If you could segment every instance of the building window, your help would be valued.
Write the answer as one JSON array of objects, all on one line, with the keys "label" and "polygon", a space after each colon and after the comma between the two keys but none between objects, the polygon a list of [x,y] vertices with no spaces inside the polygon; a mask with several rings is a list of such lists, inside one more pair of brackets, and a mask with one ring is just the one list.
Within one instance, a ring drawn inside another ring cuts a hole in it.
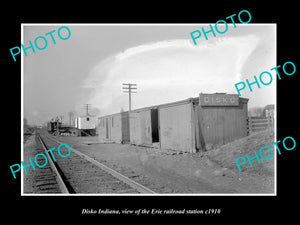
[{"label": "building window", "polygon": [[111,118],[112,127],[114,127],[114,117]]}]

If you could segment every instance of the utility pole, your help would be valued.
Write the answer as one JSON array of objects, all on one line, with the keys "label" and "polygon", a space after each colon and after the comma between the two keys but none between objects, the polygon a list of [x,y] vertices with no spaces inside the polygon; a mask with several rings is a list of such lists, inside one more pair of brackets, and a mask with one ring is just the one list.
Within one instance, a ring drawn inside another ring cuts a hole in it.
[{"label": "utility pole", "polygon": [[121,84],[124,86],[121,88],[125,89],[122,91],[125,93],[129,93],[129,111],[131,111],[131,93],[138,93],[131,90],[137,90],[137,84],[127,83],[126,83]]},{"label": "utility pole", "polygon": [[92,104],[85,104],[86,114],[86,116],[89,116],[88,110],[90,105]]},{"label": "utility pole", "polygon": [[70,111],[69,114],[69,125],[71,128],[73,119],[75,113],[72,111]]}]

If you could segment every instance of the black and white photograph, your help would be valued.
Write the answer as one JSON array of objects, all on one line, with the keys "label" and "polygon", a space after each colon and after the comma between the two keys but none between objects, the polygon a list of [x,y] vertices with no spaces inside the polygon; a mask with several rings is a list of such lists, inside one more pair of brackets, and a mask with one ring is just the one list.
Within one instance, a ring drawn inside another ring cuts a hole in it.
[{"label": "black and white photograph", "polygon": [[250,220],[259,222],[296,217],[298,208],[296,204],[298,168],[297,137],[297,44],[296,23],[297,7],[287,2],[266,6],[233,6],[215,4],[211,7],[193,2],[185,3],[177,9],[171,4],[168,11],[161,5],[149,4],[134,6],[126,2],[127,6],[114,2],[115,7],[86,3],[65,5],[58,2],[35,11],[32,2],[21,8],[24,13],[11,12],[4,21],[4,31],[6,60],[4,64],[8,67],[3,74],[3,109],[7,113],[2,118],[3,144],[5,181],[7,188],[4,215],[10,223],[50,221],[54,223],[89,222],[105,223],[106,218],[110,224],[115,219],[124,223],[126,218],[149,222],[152,217],[157,221],[183,218],[185,224],[190,219],[199,223],[215,224],[215,219],[225,223],[227,218],[233,223]]},{"label": "black and white photograph", "polygon": [[[25,173],[21,172],[23,176],[23,194],[125,194],[168,195],[261,194],[271,195],[276,193],[275,185],[276,181],[275,159],[267,149],[261,152],[261,156],[252,160],[247,159],[246,154],[251,158],[255,157],[254,151],[275,142],[276,106],[276,80],[264,75],[256,84],[254,76],[268,70],[274,78],[277,74],[269,69],[276,67],[276,24],[220,24],[216,28],[228,32],[221,34],[211,31],[206,34],[208,39],[200,38],[194,45],[192,32],[196,30],[209,31],[210,26],[206,24],[69,24],[56,25],[23,24],[23,44],[27,56],[23,57],[23,123],[24,134],[23,161],[26,166],[30,163],[29,158],[37,164],[34,171],[30,165]],[[243,91],[239,84],[236,89],[235,84],[249,79],[249,84]],[[36,155],[52,148],[56,148],[46,155]],[[50,153],[54,155],[55,160],[48,158]],[[68,145],[59,147],[63,143]]]}]

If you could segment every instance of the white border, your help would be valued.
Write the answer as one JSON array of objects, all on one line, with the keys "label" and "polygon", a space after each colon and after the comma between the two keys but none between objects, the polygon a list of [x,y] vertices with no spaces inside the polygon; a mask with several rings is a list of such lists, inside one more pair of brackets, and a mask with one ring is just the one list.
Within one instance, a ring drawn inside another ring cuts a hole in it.
[{"label": "white border", "polygon": [[[21,196],[121,196],[184,196],[277,196],[277,154],[274,154],[274,168],[275,166],[274,175],[274,193],[267,194],[265,193],[241,193],[237,194],[231,193],[211,193],[194,194],[190,193],[182,194],[175,193],[165,194],[167,193],[159,194],[96,194],[98,193],[92,194],[38,194],[32,193],[28,194],[23,192],[24,188],[23,187],[24,173],[21,168]],[[159,23],[128,23],[124,24],[116,23],[99,23],[95,24],[83,23],[34,23],[21,23],[21,42],[23,45],[24,37],[23,33],[24,31],[24,26],[199,26],[208,25],[209,23]],[[21,54],[21,160],[23,161],[24,157],[23,148],[24,150],[23,137],[24,131],[23,127],[24,107],[24,83],[23,76],[24,56],[25,55]],[[260,26],[271,25],[275,26],[275,60],[277,66],[277,23],[260,23],[242,24],[238,23],[237,26]],[[274,141],[278,140],[277,139],[277,79],[275,79],[276,93],[275,112],[275,128],[274,126],[275,137]]]},{"label": "white border", "polygon": [[[19,53],[21,54],[21,161],[24,161],[24,125],[23,121],[24,115],[24,81],[23,77],[24,77],[23,69],[24,61],[23,54]],[[23,183],[24,179],[24,173],[22,169],[21,170],[21,195],[25,194],[24,193]],[[21,43],[23,43],[24,38],[23,31],[24,33],[23,24],[21,24],[21,25]]]}]

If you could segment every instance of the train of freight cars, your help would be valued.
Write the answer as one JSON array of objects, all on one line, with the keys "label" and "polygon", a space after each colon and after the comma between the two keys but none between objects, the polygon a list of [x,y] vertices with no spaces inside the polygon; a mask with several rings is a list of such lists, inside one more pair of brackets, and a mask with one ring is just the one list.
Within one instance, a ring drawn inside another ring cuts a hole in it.
[{"label": "train of freight cars", "polygon": [[48,132],[52,134],[57,132],[61,127],[62,126],[61,122],[53,122],[51,121],[47,123],[47,128]]}]

